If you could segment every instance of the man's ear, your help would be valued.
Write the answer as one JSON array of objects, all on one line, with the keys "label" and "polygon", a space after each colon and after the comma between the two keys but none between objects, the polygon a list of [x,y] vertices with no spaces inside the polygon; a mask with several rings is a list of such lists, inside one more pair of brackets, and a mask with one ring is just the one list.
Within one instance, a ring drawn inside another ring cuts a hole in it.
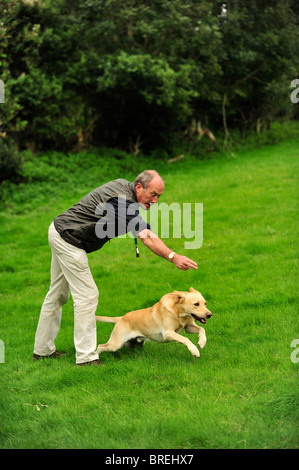
[{"label": "man's ear", "polygon": [[140,191],[144,189],[141,183],[139,183],[141,182],[137,183],[135,187],[135,191],[138,190],[136,191]]}]

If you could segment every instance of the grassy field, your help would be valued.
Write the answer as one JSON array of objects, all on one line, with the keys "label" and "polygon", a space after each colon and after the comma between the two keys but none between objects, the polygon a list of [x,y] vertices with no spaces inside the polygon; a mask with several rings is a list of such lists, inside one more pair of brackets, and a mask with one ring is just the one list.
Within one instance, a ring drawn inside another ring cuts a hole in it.
[{"label": "grassy field", "polygon": [[[63,309],[62,324],[56,343],[56,348],[66,352],[66,356],[58,359],[32,363],[33,344],[40,308],[49,285],[50,252],[47,240],[48,227],[53,218],[78,200],[78,195],[67,196],[67,188],[61,196],[38,205],[32,202],[23,213],[20,206],[17,214],[10,210],[1,213],[0,302],[1,315],[0,336],[5,346],[5,363],[0,364],[0,448],[77,448],[130,449],[299,448],[298,417],[299,364],[291,361],[291,342],[299,336],[297,306],[298,269],[296,265],[298,233],[298,170],[299,142],[293,141],[250,151],[241,151],[229,156],[205,161],[179,161],[171,165],[156,165],[167,183],[162,202],[202,202],[204,210],[204,242],[200,249],[185,251],[183,239],[164,240],[172,249],[197,261],[200,269],[186,272],[177,270],[173,265],[157,257],[139,243],[141,258],[135,259],[134,244],[131,239],[115,239],[100,251],[89,255],[91,269],[101,294],[97,314],[122,315],[128,311],[152,305],[164,294],[173,290],[187,290],[192,286],[202,292],[213,315],[205,327],[208,340],[200,359],[194,359],[182,344],[146,343],[143,351],[122,350],[115,354],[105,353],[100,357],[105,367],[76,368],[73,340],[73,307],[71,299]],[[98,343],[108,341],[113,324],[98,324]],[[91,169],[90,182],[84,173],[81,196],[94,187],[95,173]],[[133,168],[125,174],[110,173],[112,177],[133,177]],[[187,335],[196,344],[198,336]]]}]

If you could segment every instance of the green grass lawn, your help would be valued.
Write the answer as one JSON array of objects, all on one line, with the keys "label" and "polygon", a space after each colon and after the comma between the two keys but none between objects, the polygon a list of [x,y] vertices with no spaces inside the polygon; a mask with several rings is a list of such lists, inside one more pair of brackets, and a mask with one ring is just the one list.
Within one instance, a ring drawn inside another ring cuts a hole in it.
[{"label": "green grass lawn", "polygon": [[[153,254],[139,243],[141,258],[135,259],[134,243],[130,238],[116,239],[99,251],[89,255],[91,269],[100,292],[97,315],[122,315],[128,311],[152,305],[163,295],[173,290],[188,290],[191,285],[203,294],[213,315],[205,327],[208,340],[199,360],[195,359],[183,345],[174,343],[162,344],[147,342],[142,352],[123,349],[115,354],[103,353],[101,357],[105,367],[76,367],[73,340],[73,307],[71,299],[63,309],[62,324],[55,346],[68,354],[58,359],[32,362],[33,343],[41,305],[50,283],[50,251],[47,240],[48,227],[53,218],[79,199],[65,195],[41,204],[23,213],[1,212],[0,305],[1,313],[0,338],[5,343],[5,363],[0,364],[0,448],[208,449],[215,448],[299,448],[298,417],[299,363],[291,362],[291,342],[299,336],[297,306],[298,271],[297,267],[298,215],[298,142],[293,141],[250,151],[240,151],[231,156],[203,161],[193,159],[157,166],[167,183],[162,202],[203,202],[204,217],[203,246],[195,250],[184,250],[184,239],[164,240],[172,249],[197,261],[200,269],[184,272]],[[112,324],[98,324],[98,343],[106,342],[113,328]],[[94,188],[94,174],[90,174],[91,188],[85,178],[86,191]],[[133,177],[131,171],[114,177]],[[197,335],[187,335],[193,342],[197,343]]]}]

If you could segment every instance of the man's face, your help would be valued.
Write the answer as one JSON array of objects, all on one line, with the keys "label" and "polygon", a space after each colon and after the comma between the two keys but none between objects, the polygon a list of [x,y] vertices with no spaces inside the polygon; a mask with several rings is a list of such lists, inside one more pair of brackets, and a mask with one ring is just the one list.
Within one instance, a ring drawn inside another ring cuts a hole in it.
[{"label": "man's face", "polygon": [[136,195],[138,203],[142,206],[143,209],[148,210],[151,204],[157,203],[158,199],[162,194],[164,190],[164,185],[163,181],[159,176],[155,176],[148,184],[146,189],[143,188],[141,183],[137,183],[136,188]]}]

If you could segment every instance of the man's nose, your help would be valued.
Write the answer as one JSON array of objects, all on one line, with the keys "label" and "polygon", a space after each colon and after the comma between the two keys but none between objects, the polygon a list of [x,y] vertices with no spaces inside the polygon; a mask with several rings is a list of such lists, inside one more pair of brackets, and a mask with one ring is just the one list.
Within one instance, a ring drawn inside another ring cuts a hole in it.
[{"label": "man's nose", "polygon": [[157,203],[158,201],[158,196],[154,196],[152,199],[152,203]]}]

